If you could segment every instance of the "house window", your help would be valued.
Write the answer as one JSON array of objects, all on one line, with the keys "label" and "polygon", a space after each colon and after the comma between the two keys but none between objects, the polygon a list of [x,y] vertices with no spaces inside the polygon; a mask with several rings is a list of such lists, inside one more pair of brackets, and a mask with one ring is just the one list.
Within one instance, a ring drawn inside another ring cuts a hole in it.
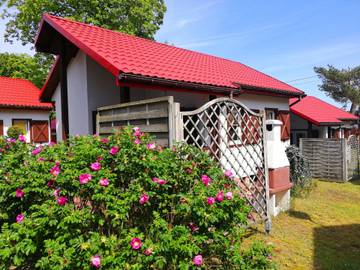
[{"label": "house window", "polygon": [[30,121],[25,119],[13,119],[12,122],[12,126],[15,126],[21,129],[26,136],[30,130]]},{"label": "house window", "polygon": [[276,119],[276,113],[275,109],[266,109],[266,120],[271,120]]}]

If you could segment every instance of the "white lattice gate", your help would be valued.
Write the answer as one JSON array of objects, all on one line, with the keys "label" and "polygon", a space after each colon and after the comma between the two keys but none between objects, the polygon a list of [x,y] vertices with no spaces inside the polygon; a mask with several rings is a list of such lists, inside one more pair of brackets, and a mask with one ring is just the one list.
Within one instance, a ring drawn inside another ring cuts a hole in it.
[{"label": "white lattice gate", "polygon": [[213,158],[217,160],[224,169],[232,171],[238,184],[241,194],[247,200],[254,210],[253,213],[258,215],[265,222],[267,231],[270,230],[270,219],[268,209],[268,197],[269,199],[267,175],[268,175],[265,157],[264,114],[255,113],[236,100],[228,98],[219,98],[209,102],[197,110],[188,112],[181,112],[181,116],[183,128],[183,138],[186,143],[194,145],[210,153]]}]

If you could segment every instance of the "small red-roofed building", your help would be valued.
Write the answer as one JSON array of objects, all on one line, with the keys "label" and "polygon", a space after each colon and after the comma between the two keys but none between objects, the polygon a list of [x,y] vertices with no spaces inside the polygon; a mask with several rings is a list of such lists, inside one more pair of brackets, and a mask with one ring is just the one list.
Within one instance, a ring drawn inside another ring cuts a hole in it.
[{"label": "small red-roofed building", "polygon": [[301,98],[293,98],[289,100],[289,104],[291,113],[291,141],[295,144],[299,143],[300,138],[348,138],[351,133],[351,131],[357,128],[358,116],[352,114],[313,96],[308,96]]},{"label": "small red-roofed building", "polygon": [[100,107],[167,96],[172,96],[175,102],[180,103],[182,112],[196,109],[217,97],[232,96],[253,111],[266,110],[267,119],[280,119],[284,124],[282,135],[282,141],[290,142],[289,98],[303,96],[304,92],[241,63],[202,53],[188,50],[150,40],[55,16],[44,13],[35,42],[36,51],[56,55],[57,59],[41,91],[41,100],[45,102],[55,102],[57,124],[57,139],[62,141],[63,135],[92,134],[96,132],[95,119],[96,111]]},{"label": "small red-roofed building", "polygon": [[49,122],[50,112],[53,108],[52,103],[48,103],[40,102],[39,96],[41,91],[34,84],[27,80],[15,78],[3,77],[0,76],[0,136],[7,136],[7,130],[12,126],[16,126],[23,129],[27,142],[38,143],[48,143],[50,140],[50,127]]}]

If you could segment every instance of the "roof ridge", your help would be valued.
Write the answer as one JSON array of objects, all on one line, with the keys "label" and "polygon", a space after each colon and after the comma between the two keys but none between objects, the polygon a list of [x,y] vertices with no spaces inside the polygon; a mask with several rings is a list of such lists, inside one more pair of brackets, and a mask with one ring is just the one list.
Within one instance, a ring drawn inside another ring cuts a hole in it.
[{"label": "roof ridge", "polygon": [[343,109],[338,107],[323,100],[317,97],[313,96],[306,96],[309,98],[316,99],[318,101],[327,105],[329,105],[343,112],[353,115],[353,114]]},{"label": "roof ridge", "polygon": [[[147,42],[154,43],[164,46],[192,53],[198,53],[196,54],[219,59],[217,60],[227,61],[234,64],[240,65],[244,67],[246,67],[252,70],[260,73],[268,77],[281,83],[289,86],[301,92],[305,92],[301,90],[278,79],[254,68],[240,62],[219,56],[213,55],[206,53],[179,47],[177,46],[168,44],[158,41],[144,38],[133,35],[119,31],[109,29],[95,25],[92,25],[88,23],[80,22],[76,21],[72,19],[53,15],[46,13],[45,16],[48,16],[53,18],[71,22],[74,23],[86,26],[87,27],[92,27],[107,31],[121,35],[123,35],[136,39],[140,39]],[[235,84],[240,82],[233,81],[232,83]]]}]

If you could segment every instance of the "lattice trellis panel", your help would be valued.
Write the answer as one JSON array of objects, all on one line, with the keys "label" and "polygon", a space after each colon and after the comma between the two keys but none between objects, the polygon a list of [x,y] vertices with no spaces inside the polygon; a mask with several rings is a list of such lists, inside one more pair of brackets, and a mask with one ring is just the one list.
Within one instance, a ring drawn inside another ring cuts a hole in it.
[{"label": "lattice trellis panel", "polygon": [[267,169],[265,161],[264,132],[264,119],[263,115],[252,112],[236,100],[228,98],[220,98],[209,102],[202,107],[194,111],[181,113],[184,133],[183,137],[185,142],[196,146],[210,153],[212,157],[216,159],[224,169],[232,171],[242,194],[253,208],[256,213],[264,220],[270,223],[267,207],[268,199]]}]

